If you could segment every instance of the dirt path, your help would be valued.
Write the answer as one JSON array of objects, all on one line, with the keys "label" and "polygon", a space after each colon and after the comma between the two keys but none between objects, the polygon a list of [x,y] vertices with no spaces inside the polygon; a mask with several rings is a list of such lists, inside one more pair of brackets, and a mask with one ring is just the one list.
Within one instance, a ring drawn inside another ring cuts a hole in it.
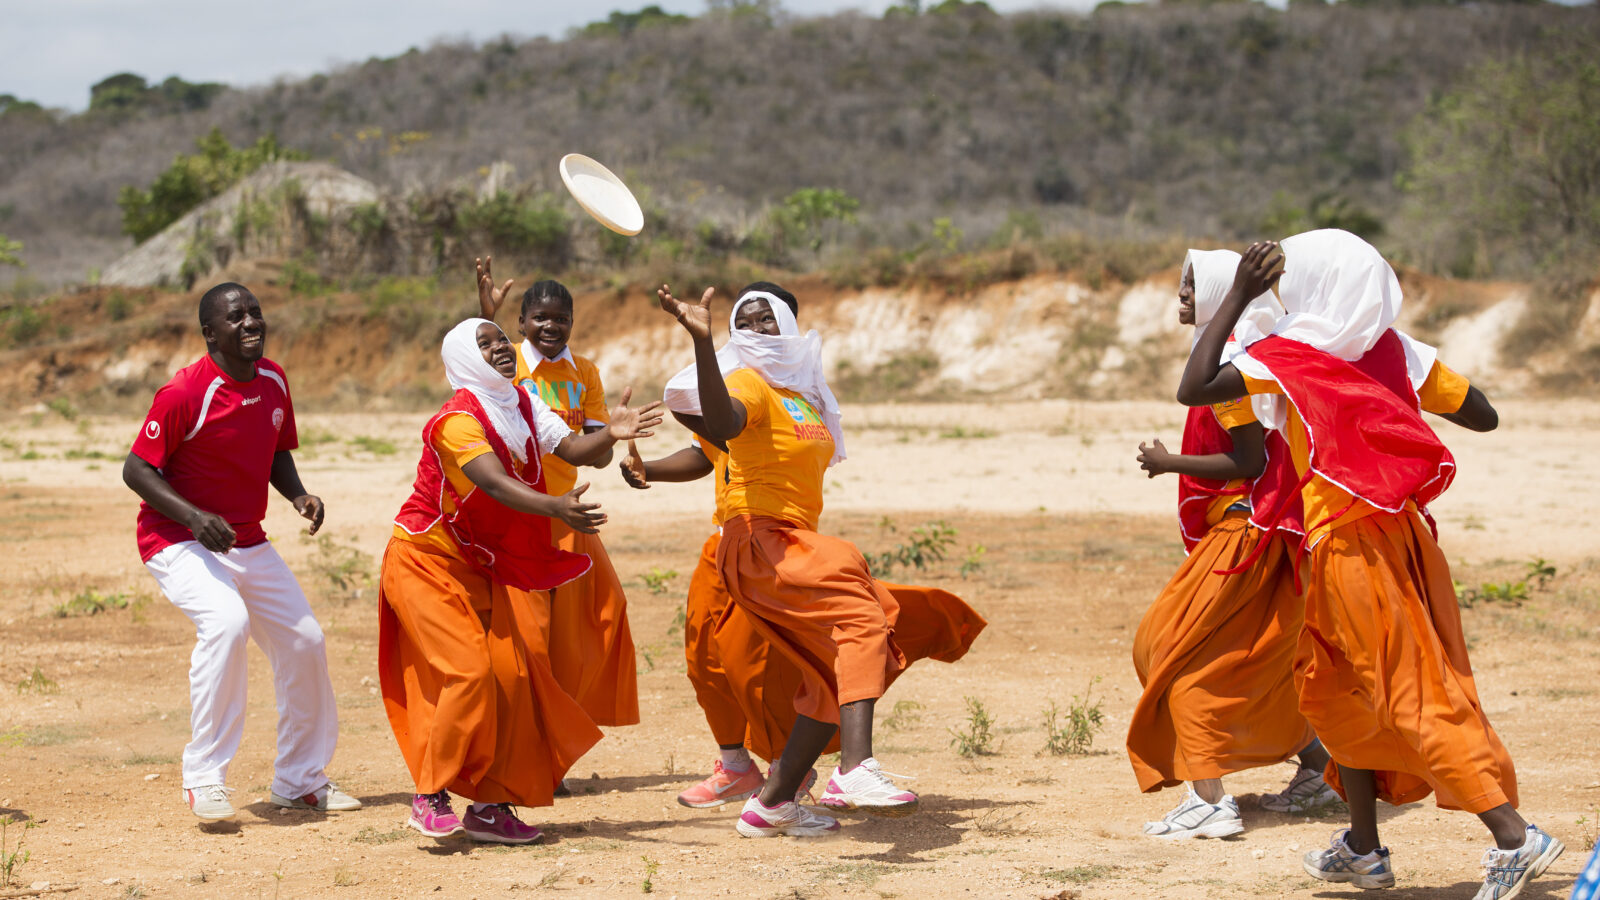
[{"label": "dirt path", "polygon": [[[1353,895],[1301,875],[1298,855],[1325,842],[1338,820],[1303,820],[1257,811],[1250,797],[1282,787],[1288,766],[1231,776],[1250,828],[1236,840],[1169,845],[1140,837],[1140,824],[1165,812],[1178,797],[1137,793],[1120,741],[1138,688],[1127,653],[1139,616],[1181,557],[1170,512],[1174,485],[1143,480],[1130,460],[1135,442],[1159,434],[1175,443],[1180,417],[1168,404],[1035,404],[848,408],[851,458],[830,482],[825,527],[871,550],[888,549],[920,523],[943,518],[958,534],[947,562],[903,578],[946,586],[968,597],[993,623],[968,658],[953,666],[921,663],[897,684],[880,711],[879,753],[890,770],[916,775],[925,811],[910,820],[847,819],[842,836],[821,842],[745,841],[734,836],[731,811],[685,811],[672,798],[708,766],[714,751],[685,677],[675,615],[708,520],[705,485],[628,491],[611,472],[597,473],[596,491],[614,515],[606,542],[630,591],[646,722],[611,734],[575,769],[580,795],[529,815],[553,836],[546,846],[507,849],[422,839],[402,827],[411,787],[376,697],[374,592],[353,596],[336,583],[375,568],[389,520],[411,481],[419,416],[304,416],[301,472],[329,504],[329,538],[317,545],[301,538],[289,505],[275,500],[267,526],[313,599],[327,632],[342,740],[332,771],[368,808],[342,817],[280,812],[266,803],[274,715],[268,667],[254,650],[246,741],[229,777],[243,811],[235,825],[200,828],[180,802],[178,757],[187,735],[186,667],[193,634],[138,564],[132,537],[133,498],[119,482],[120,460],[136,421],[10,418],[0,430],[0,733],[0,811],[33,819],[17,881],[79,885],[74,897],[354,897],[620,896],[650,887],[663,897],[1196,897]],[[1600,555],[1588,549],[1600,485],[1571,477],[1600,426],[1600,403],[1508,404],[1505,429],[1484,437],[1443,431],[1462,463],[1462,477],[1437,508],[1457,579],[1469,586],[1520,580],[1531,557],[1552,560],[1558,575],[1520,607],[1485,601],[1464,612],[1484,705],[1517,761],[1524,810],[1572,849],[1525,897],[1564,899],[1600,812],[1600,752],[1591,733],[1600,713]],[[1383,812],[1401,886],[1388,897],[1470,897],[1485,836],[1473,818],[1420,804]],[[1092,687],[1108,718],[1089,756],[1046,755],[1043,712],[1052,701],[1064,708]],[[952,731],[968,728],[967,697],[981,701],[994,719],[993,754],[964,760],[951,749]],[[101,615],[55,618],[52,608],[88,591],[132,601]],[[640,575],[664,575],[664,593],[652,594]]]}]

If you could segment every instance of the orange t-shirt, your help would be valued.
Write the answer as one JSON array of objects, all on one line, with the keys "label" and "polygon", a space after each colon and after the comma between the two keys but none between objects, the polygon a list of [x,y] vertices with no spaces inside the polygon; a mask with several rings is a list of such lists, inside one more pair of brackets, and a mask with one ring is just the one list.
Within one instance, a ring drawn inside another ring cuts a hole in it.
[{"label": "orange t-shirt", "polygon": [[[536,353],[537,365],[530,369],[526,348],[518,347],[515,382],[543,401],[576,433],[582,434],[586,425],[607,425],[609,418],[603,387],[597,367],[588,359],[568,353],[556,360],[546,359]],[[547,492],[554,496],[568,492],[577,482],[576,468],[553,454],[548,452],[543,458]]]},{"label": "orange t-shirt", "polygon": [[[1332,529],[1374,514],[1381,511],[1313,473],[1302,492],[1309,543],[1314,543]],[[1421,407],[1426,412],[1438,414],[1458,412],[1467,397],[1470,381],[1436,360],[1418,394]],[[1309,467],[1310,448],[1308,431],[1293,404],[1289,402],[1284,432],[1297,473],[1303,477]],[[1284,394],[1277,382],[1243,376],[1247,391],[1252,394]],[[1409,500],[1407,509],[1415,509]]]},{"label": "orange t-shirt", "polygon": [[[1249,402],[1249,397],[1211,405],[1211,410],[1223,428],[1229,430],[1258,421]],[[1249,494],[1219,496],[1210,503],[1207,510],[1206,522],[1208,526],[1214,526],[1222,520],[1230,506],[1242,502],[1248,504],[1250,499]],[[1227,482],[1225,489],[1231,491],[1241,488],[1245,483],[1244,479],[1234,479]]]},{"label": "orange t-shirt", "polygon": [[712,523],[720,528],[725,516],[725,512],[728,483],[728,457],[726,453],[713,444],[696,436],[691,439],[693,444],[713,466],[714,496],[715,503]]},{"label": "orange t-shirt", "polygon": [[[459,413],[446,416],[435,429],[431,444],[439,457],[443,474],[458,496],[465,497],[477,488],[462,470],[465,464],[479,457],[493,452],[480,423],[471,414]],[[392,529],[395,538],[423,545],[461,560],[456,544],[440,520],[426,531],[413,535],[397,524]],[[455,512],[455,504],[445,494],[440,500],[441,512],[446,515]]]},{"label": "orange t-shirt", "polygon": [[746,423],[742,433],[728,441],[723,519],[743,515],[775,517],[815,531],[823,506],[823,475],[835,451],[833,439],[816,408],[797,392],[771,386],[755,370],[739,369],[725,379],[731,397],[745,406]]}]

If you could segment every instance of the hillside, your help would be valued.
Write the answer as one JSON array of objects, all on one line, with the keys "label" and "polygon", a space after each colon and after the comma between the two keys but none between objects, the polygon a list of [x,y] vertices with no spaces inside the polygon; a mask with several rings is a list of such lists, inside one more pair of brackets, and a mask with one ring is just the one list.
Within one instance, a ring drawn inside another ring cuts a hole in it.
[{"label": "hillside", "polygon": [[1251,4],[1104,7],[1092,16],[1042,12],[1002,16],[971,8],[953,14],[875,19],[852,14],[813,19],[721,14],[620,34],[434,47],[263,88],[205,93],[195,105],[60,117],[33,112],[6,113],[0,128],[0,230],[24,243],[25,277],[44,285],[83,280],[128,250],[115,201],[120,187],[145,184],[214,125],[238,145],[273,131],[281,141],[397,193],[479,178],[501,160],[533,189],[557,190],[553,161],[570,150],[587,151],[625,173],[657,214],[684,223],[745,230],[766,205],[807,185],[842,188],[861,201],[860,223],[840,250],[923,241],[938,217],[950,218],[959,242],[979,243],[1020,212],[1047,233],[1073,231],[1134,238],[1183,234],[1233,239],[1296,223],[1293,213],[1318,206],[1383,227],[1386,251],[1404,256],[1417,230],[1404,226],[1396,177],[1407,163],[1403,135],[1417,113],[1479,62],[1541,52],[1552,40],[1600,37],[1596,7],[1491,5],[1379,8],[1297,3],[1284,13]]}]

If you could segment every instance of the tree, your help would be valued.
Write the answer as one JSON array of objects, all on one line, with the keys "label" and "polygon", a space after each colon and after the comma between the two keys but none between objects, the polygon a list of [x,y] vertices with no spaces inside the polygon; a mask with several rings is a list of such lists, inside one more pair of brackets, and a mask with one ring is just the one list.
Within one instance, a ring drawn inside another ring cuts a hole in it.
[{"label": "tree", "polygon": [[0,266],[24,267],[26,265],[19,255],[23,248],[23,243],[8,238],[5,234],[0,234]]},{"label": "tree", "polygon": [[856,213],[860,207],[860,201],[846,192],[835,188],[802,188],[785,197],[775,216],[786,238],[795,243],[804,241],[814,253],[819,252],[824,240],[824,228],[829,222],[852,223],[856,221]]},{"label": "tree", "polygon": [[179,154],[170,167],[159,175],[147,190],[127,185],[120,191],[117,202],[123,213],[123,231],[140,243],[158,233],[195,207],[229,188],[268,162],[305,159],[306,155],[279,145],[274,135],[269,134],[257,140],[253,146],[234,148],[216,127],[197,141],[198,154]]},{"label": "tree", "polygon": [[1400,182],[1408,194],[1408,211],[1425,237],[1427,261],[1465,276],[1524,268],[1539,271],[1559,262],[1600,258],[1600,79],[1600,43],[1591,38],[1569,37],[1557,45],[1523,56],[1481,64],[1469,72],[1459,87],[1434,101],[1413,123],[1407,135],[1412,164]]}]

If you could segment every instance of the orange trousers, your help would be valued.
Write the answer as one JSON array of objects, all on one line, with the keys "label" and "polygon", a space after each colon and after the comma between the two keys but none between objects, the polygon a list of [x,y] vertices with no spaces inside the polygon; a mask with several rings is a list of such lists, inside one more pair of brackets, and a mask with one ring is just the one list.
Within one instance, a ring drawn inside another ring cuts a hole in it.
[{"label": "orange trousers", "polygon": [[1294,582],[1290,549],[1283,539],[1275,537],[1249,570],[1235,575],[1215,574],[1241,564],[1255,549],[1263,534],[1250,525],[1246,513],[1231,513],[1207,533],[1145,613],[1134,638],[1133,661],[1144,690],[1133,712],[1126,747],[1142,792],[1281,762],[1311,743],[1315,735],[1300,711],[1292,672],[1304,611]]},{"label": "orange trousers", "polygon": [[627,617],[626,596],[599,536],[576,532],[558,520],[551,520],[552,537],[558,548],[590,556],[593,567],[584,575],[549,592],[548,633],[551,665],[557,680],[599,726],[625,726],[639,723],[635,650]]},{"label": "orange trousers", "polygon": [[468,563],[409,541],[391,539],[383,557],[379,604],[379,664],[381,689],[387,715],[419,794],[446,789],[472,801],[537,806],[551,805],[553,790],[569,767],[602,737],[598,729],[556,681],[550,669],[540,628],[542,596],[497,584]]},{"label": "orange trousers", "polygon": [[[1395,804],[1418,801],[1434,791],[1438,806],[1480,813],[1505,803],[1518,803],[1512,760],[1482,712],[1471,671],[1454,588],[1447,563],[1427,525],[1413,513],[1372,515],[1334,529],[1311,548],[1304,627],[1294,668],[1302,709],[1334,761],[1349,768],[1374,770],[1380,798]],[[1336,768],[1330,764],[1327,781],[1343,794]]]},{"label": "orange trousers", "polygon": [[[687,672],[716,743],[723,746],[741,744],[769,763],[780,755],[795,721],[794,699],[802,683],[801,669],[770,644],[741,608],[731,603],[714,563],[721,535],[713,533],[706,541],[691,581],[686,609],[685,645]],[[902,608],[894,636],[909,664],[925,657],[953,663],[964,655],[987,624],[984,618],[953,593],[937,589],[879,582]],[[838,750],[837,733],[823,752]]]}]

